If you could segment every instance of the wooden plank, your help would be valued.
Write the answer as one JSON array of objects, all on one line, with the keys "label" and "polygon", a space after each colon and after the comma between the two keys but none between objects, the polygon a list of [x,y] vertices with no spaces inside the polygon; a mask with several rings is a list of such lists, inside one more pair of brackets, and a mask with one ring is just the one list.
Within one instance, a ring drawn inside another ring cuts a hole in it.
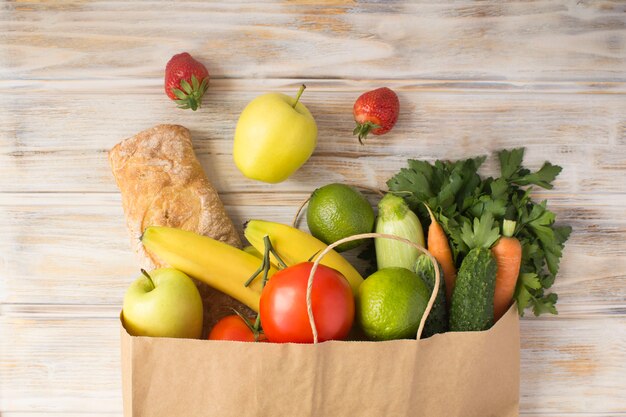
[{"label": "wooden plank", "polygon": [[[569,319],[558,317],[543,321],[530,320],[522,320],[521,333],[521,401],[523,411],[531,411],[536,413],[624,412],[625,408],[623,392],[626,392],[626,380],[623,376],[623,368],[626,364],[626,348],[623,342],[626,328],[626,319],[623,315],[618,317],[596,317],[588,320],[578,317]],[[565,392],[561,392],[561,386]]]},{"label": "wooden plank", "polygon": [[[89,413],[90,411],[113,414],[121,412],[119,358],[118,309],[111,307],[105,308],[94,306],[51,306],[34,305],[13,307],[4,305],[0,320],[0,331],[11,336],[0,339],[0,347],[4,353],[0,369],[0,384],[4,398],[3,413],[24,412]],[[561,317],[522,320],[521,399],[523,413],[573,415],[583,410],[589,413],[616,415],[624,410],[622,393],[626,390],[626,381],[622,376],[626,370],[626,350],[623,343],[626,315],[588,316],[570,319]]]},{"label": "wooden plank", "polygon": [[120,349],[117,322],[114,318],[69,319],[47,318],[34,319],[27,316],[15,317],[3,305],[3,314],[0,318],[0,333],[4,335],[0,341],[0,350],[2,354],[0,372],[0,391],[3,399],[2,414],[17,411],[39,412],[45,414],[49,412],[100,412],[119,413],[121,409],[121,379],[119,363]]},{"label": "wooden plank", "polygon": [[[626,94],[626,81],[591,81],[583,80],[571,81],[553,80],[549,81],[533,80],[520,80],[408,79],[342,79],[301,77],[302,78],[224,78],[210,79],[210,91],[264,92],[270,90],[290,89],[295,91],[302,82],[311,90],[327,92],[354,92],[356,96],[364,91],[383,84],[395,90],[422,92],[497,92],[510,94],[523,93],[560,94]],[[59,92],[75,94],[98,94],[109,93],[114,86],[116,95],[124,95],[131,92],[141,94],[162,94],[163,80],[160,78],[103,80],[94,79],[0,79],[0,92],[4,94],[9,93],[44,93]]]},{"label": "wooden plank", "polygon": [[[64,412],[53,412],[45,411],[47,412],[24,411],[18,411],[16,412],[3,412],[2,415],[4,417],[42,417],[46,416],[57,417],[57,416],[70,417],[123,417],[123,413],[121,411],[117,412],[100,412],[96,411],[88,413],[78,412],[77,413],[71,412],[72,413]],[[595,416],[598,417],[605,417],[603,416]]]},{"label": "wooden plank", "polygon": [[[0,52],[8,58],[0,73],[0,78],[65,79],[72,70],[78,70],[83,78],[142,78],[161,77],[164,65],[173,54],[187,49],[206,63],[214,77],[238,78],[245,77],[388,78],[592,80],[596,81],[623,80],[626,60],[624,4],[618,0],[566,2],[547,0],[531,3],[493,0],[477,3],[467,0],[446,4],[435,2],[354,2],[337,1],[294,5],[289,2],[269,3],[210,3],[198,2],[172,3],[63,1],[59,2],[4,2],[0,9],[0,23],[6,31],[0,42]],[[194,30],[182,30],[180,22]]]},{"label": "wooden plank", "polygon": [[[12,213],[13,223],[1,221],[0,229],[8,232],[0,242],[0,261],[1,276],[6,277],[1,283],[0,302],[19,302],[56,303],[60,302],[101,304],[120,303],[127,286],[136,278],[139,268],[131,251],[120,203],[111,205],[62,205],[58,206],[48,205],[42,212],[42,207],[19,207]],[[280,209],[265,206],[256,208],[254,212],[263,219],[278,220]],[[250,216],[228,207],[236,224],[241,225]],[[34,224],[42,221],[45,233],[33,229]],[[10,214],[6,207],[2,207],[0,214]]]},{"label": "wooden plank", "polygon": [[[13,303],[78,303],[120,305],[125,289],[137,274],[138,267],[130,250],[119,195],[107,193],[62,194],[16,193],[12,194],[0,194],[0,236],[0,276],[7,277],[0,281],[0,302]],[[541,194],[550,200],[550,206],[557,214],[559,222],[572,225],[574,232],[566,247],[561,269],[554,288],[559,295],[559,310],[562,315],[575,316],[582,314],[623,314],[626,297],[626,219],[623,215],[626,194]],[[222,195],[226,208],[240,229],[245,220],[257,218],[290,223],[297,207],[309,193],[258,193],[236,192]],[[304,229],[307,223],[303,220],[300,224]]]},{"label": "wooden plank", "polygon": [[[68,413],[64,412],[60,413],[43,412],[39,413],[35,412],[22,412],[18,411],[16,412],[2,413],[2,417],[41,417],[62,415],[66,417],[90,417],[94,416],[99,417],[122,417],[122,412],[114,413],[102,413],[98,412],[88,413],[75,412]],[[568,413],[564,414],[559,412],[555,413],[537,413],[521,412],[519,416],[528,417],[582,417],[580,416],[589,417],[622,417],[626,416],[626,413],[586,413],[582,414],[578,413]]]},{"label": "wooden plank", "polygon": [[[506,147],[527,146],[527,163],[536,167],[546,158],[565,167],[564,173],[558,181],[556,190],[567,193],[594,192],[625,192],[626,188],[622,181],[615,181],[615,173],[625,169],[623,134],[626,123],[626,94],[574,94],[500,93],[488,89],[479,92],[420,91],[398,85],[402,108],[398,124],[388,135],[370,138],[365,146],[360,146],[353,136],[352,105],[358,91],[317,91],[315,84],[310,86],[303,99],[317,119],[319,130],[318,146],[311,160],[289,180],[279,185],[270,185],[248,180],[236,170],[232,160],[232,139],[239,114],[247,102],[264,90],[296,91],[297,83],[285,84],[277,82],[254,91],[211,91],[202,110],[197,113],[173,109],[173,104],[159,91],[132,91],[112,99],[104,89],[95,94],[43,92],[21,93],[17,90],[9,91],[0,105],[0,192],[85,192],[117,192],[105,153],[120,140],[157,123],[179,123],[191,128],[197,153],[209,176],[219,191],[306,191],[324,181],[347,181],[380,186],[410,158],[462,158]],[[100,122],[94,124],[94,114]]]},{"label": "wooden plank", "polygon": [[[65,417],[90,417],[94,416],[99,417],[122,417],[122,411],[118,412],[110,413],[107,412],[103,413],[99,412],[85,413],[80,412],[76,413],[72,412],[72,413],[63,412],[59,413],[49,412],[42,413],[34,412],[11,412],[2,414],[3,417],[40,417],[49,416],[56,417],[57,415],[61,415]],[[519,416],[526,417],[581,417],[583,415],[579,413],[568,414],[558,413],[533,413],[521,412]],[[585,413],[584,412],[584,417],[621,417],[626,416],[626,413]]]},{"label": "wooden plank", "polygon": [[[565,167],[554,191],[537,193],[549,199],[560,220],[575,227],[554,290],[559,293],[559,317],[526,318],[522,324],[522,416],[624,416],[626,352],[623,344],[626,315],[626,188],[621,178],[626,169],[626,5],[620,1],[456,1],[452,4],[366,1],[288,2],[168,3],[164,2],[7,1],[0,4],[0,94],[0,306],[0,412],[3,417],[121,415],[116,317],[126,285],[136,276],[136,265],[128,247],[120,201],[106,162],[106,152],[115,142],[157,122],[175,122],[191,127],[199,157],[237,224],[252,216],[288,222],[297,204],[315,187],[336,180],[384,187],[384,181],[410,158],[458,158],[506,147],[528,146],[527,160],[535,168],[546,158]],[[302,79],[309,85],[304,100],[319,121],[321,143],[310,163],[288,182],[271,186],[247,180],[234,169],[230,154],[232,135],[239,112],[250,99],[265,91],[294,92]],[[195,113],[175,110],[162,91],[162,69],[169,56],[186,49],[207,63],[213,78],[204,109]],[[399,91],[403,112],[394,132],[360,147],[351,136],[351,106],[358,93],[385,84]],[[488,161],[484,172],[494,172],[494,162]],[[194,28],[181,32],[180,21]]]}]

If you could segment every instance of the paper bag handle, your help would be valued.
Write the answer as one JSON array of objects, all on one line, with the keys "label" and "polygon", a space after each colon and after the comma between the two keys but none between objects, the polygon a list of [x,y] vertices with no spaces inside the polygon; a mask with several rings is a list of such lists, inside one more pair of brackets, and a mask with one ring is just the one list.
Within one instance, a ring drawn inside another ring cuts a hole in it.
[{"label": "paper bag handle", "polygon": [[365,233],[351,236],[341,239],[328,246],[317,255],[310,272],[308,279],[306,297],[307,312],[313,335],[314,343],[318,344],[318,334],[313,314],[311,298],[313,281],[315,273],[323,257],[337,246],[351,241],[369,238],[385,238],[399,241],[410,245],[428,256],[434,267],[435,275],[435,280],[434,287],[427,305],[420,322],[416,336],[416,340],[420,339],[426,321],[430,313],[438,293],[440,282],[440,273],[437,261],[428,250],[416,243],[404,238],[389,234],[373,233]]}]

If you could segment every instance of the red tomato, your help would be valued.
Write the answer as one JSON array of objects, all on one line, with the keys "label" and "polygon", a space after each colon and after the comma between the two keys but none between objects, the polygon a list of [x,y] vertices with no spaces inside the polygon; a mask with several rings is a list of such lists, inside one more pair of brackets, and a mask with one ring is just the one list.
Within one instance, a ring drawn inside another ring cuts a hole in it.
[{"label": "red tomato", "polygon": [[254,334],[250,328],[246,324],[241,317],[236,314],[232,314],[223,318],[217,322],[211,331],[208,337],[209,340],[219,340],[242,341],[255,342]]},{"label": "red tomato", "polygon": [[[271,342],[284,343],[313,343],[313,336],[307,312],[306,301],[306,290],[308,278],[313,262],[304,262],[279,271],[272,276],[263,290],[260,299],[260,319],[265,335]],[[355,306],[352,291],[348,282],[342,274],[334,269],[320,264],[314,278],[311,297],[313,314],[318,333],[318,341],[344,339],[348,334],[353,323]]]}]

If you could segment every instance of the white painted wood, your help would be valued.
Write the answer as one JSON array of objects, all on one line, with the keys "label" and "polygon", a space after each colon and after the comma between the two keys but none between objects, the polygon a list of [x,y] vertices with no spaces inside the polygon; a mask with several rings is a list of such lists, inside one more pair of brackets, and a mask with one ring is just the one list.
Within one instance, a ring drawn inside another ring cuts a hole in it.
[{"label": "white painted wood", "polygon": [[[536,169],[546,158],[565,168],[554,190],[536,192],[537,198],[548,198],[560,221],[574,227],[554,289],[559,295],[559,317],[525,317],[522,323],[522,416],[626,416],[626,334],[626,182],[626,5],[621,1],[520,1],[388,2],[369,1],[279,2],[116,2],[69,0],[46,2],[20,0],[0,2],[0,323],[0,413],[1,417],[86,416],[121,416],[118,325],[117,317],[125,288],[138,272],[127,240],[120,200],[107,164],[106,151],[118,141],[156,123],[180,123],[191,129],[198,156],[238,226],[251,217],[289,222],[299,202],[315,188],[329,182],[348,182],[384,187],[386,180],[410,159],[462,158],[506,147],[527,146],[527,163]],[[236,119],[247,102],[265,91],[295,92],[302,81],[309,87],[302,99],[318,120],[319,146],[308,164],[291,179],[277,186],[246,180],[233,166],[230,153]],[[162,92],[162,69],[169,56],[186,49],[208,64],[212,79],[204,107],[196,113],[177,110]],[[401,117],[391,133],[360,146],[352,136],[352,102],[361,92],[385,84],[400,93]],[[493,159],[485,165],[484,173],[494,173]]]},{"label": "white painted wood", "polygon": [[[319,130],[318,148],[309,163],[280,186],[280,190],[307,192],[324,181],[351,181],[380,186],[411,158],[461,158],[507,147],[528,146],[527,163],[536,167],[549,155],[551,161],[562,165],[565,170],[555,189],[559,193],[600,192],[605,193],[626,192],[626,184],[615,180],[615,171],[626,169],[626,130],[626,94],[595,94],[524,92],[494,91],[485,86],[477,91],[432,91],[398,85],[402,106],[398,124],[388,135],[370,138],[362,147],[351,133],[353,128],[352,105],[359,92],[348,84],[343,84],[352,91],[341,91],[336,83],[329,92],[323,84],[312,83],[301,98],[316,118]],[[111,88],[101,88],[89,93],[77,91],[63,94],[53,91],[8,89],[0,106],[2,134],[0,138],[0,191],[20,192],[31,191],[59,192],[80,191],[117,192],[105,153],[118,141],[157,123],[180,123],[191,129],[196,150],[210,178],[220,191],[275,191],[277,187],[246,179],[236,169],[232,160],[232,140],[239,113],[252,98],[267,90],[295,92],[298,82],[275,82],[251,90],[210,90],[204,108],[196,113],[177,109],[156,84],[148,91],[139,88],[110,96]],[[378,82],[359,83],[364,90],[378,86]]]},{"label": "white painted wood", "polygon": [[[10,193],[1,195],[5,201],[0,205],[0,276],[7,277],[2,282],[4,297],[0,300],[9,303],[67,303],[120,304],[126,287],[138,273],[138,265],[130,251],[119,195],[110,193],[47,194],[35,193]],[[566,248],[560,273],[553,289],[560,295],[559,306],[562,315],[574,315],[597,311],[608,314],[624,312],[626,272],[626,218],[623,214],[626,203],[626,195],[571,194],[554,194],[549,193],[540,195],[550,200],[550,206],[557,214],[559,221],[574,227],[574,232]],[[235,192],[222,195],[227,210],[240,231],[244,221],[253,217],[290,223],[298,205],[309,194],[282,192],[270,193],[263,192],[255,193]],[[610,244],[606,244],[607,237],[611,237]]]},{"label": "white painted wood", "polygon": [[[119,417],[121,413],[79,413],[65,413],[58,413],[67,417]],[[533,413],[521,412],[520,415],[524,417],[536,417],[540,416],[545,417],[581,417],[580,413],[569,414],[557,413]],[[40,417],[42,413],[18,412],[2,413],[2,417]],[[626,413],[612,413],[608,414],[602,413],[584,413],[585,417],[622,417],[626,416]],[[57,414],[50,413],[49,416],[55,417]]]},{"label": "white painted wood", "polygon": [[0,42],[0,48],[9,59],[0,73],[1,78],[65,79],[75,70],[83,77],[113,79],[159,77],[170,55],[186,49],[206,62],[215,77],[239,78],[300,77],[315,76],[319,78],[384,78],[524,80],[623,80],[625,63],[624,4],[620,1],[568,1],[550,0],[527,2],[490,0],[478,3],[466,0],[441,4],[437,1],[403,2],[356,2],[339,0],[318,2],[230,2],[208,4],[204,2],[90,2],[66,0],[57,2],[4,2],[1,8],[0,24],[8,34]]}]

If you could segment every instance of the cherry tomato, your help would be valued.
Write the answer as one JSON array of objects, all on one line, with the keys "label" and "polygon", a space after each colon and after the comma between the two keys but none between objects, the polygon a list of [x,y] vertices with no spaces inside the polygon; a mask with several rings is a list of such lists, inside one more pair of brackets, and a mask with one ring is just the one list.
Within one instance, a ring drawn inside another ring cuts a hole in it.
[{"label": "cherry tomato", "polygon": [[[236,314],[233,314],[225,317],[218,321],[212,329],[208,337],[209,340],[219,340],[242,341],[254,342],[255,340],[254,333],[248,326],[241,317]],[[258,340],[260,341],[265,338],[261,335]]]},{"label": "cherry tomato", "polygon": [[[261,324],[266,336],[271,342],[284,343],[313,343],[313,336],[307,312],[306,301],[306,291],[308,279],[313,263],[309,262],[304,262],[281,270],[273,275],[263,290],[260,299],[260,314]],[[344,276],[334,269],[320,264],[314,278],[311,297],[313,314],[318,334],[319,341],[344,339],[348,334],[354,321],[354,299],[350,285]]]}]

